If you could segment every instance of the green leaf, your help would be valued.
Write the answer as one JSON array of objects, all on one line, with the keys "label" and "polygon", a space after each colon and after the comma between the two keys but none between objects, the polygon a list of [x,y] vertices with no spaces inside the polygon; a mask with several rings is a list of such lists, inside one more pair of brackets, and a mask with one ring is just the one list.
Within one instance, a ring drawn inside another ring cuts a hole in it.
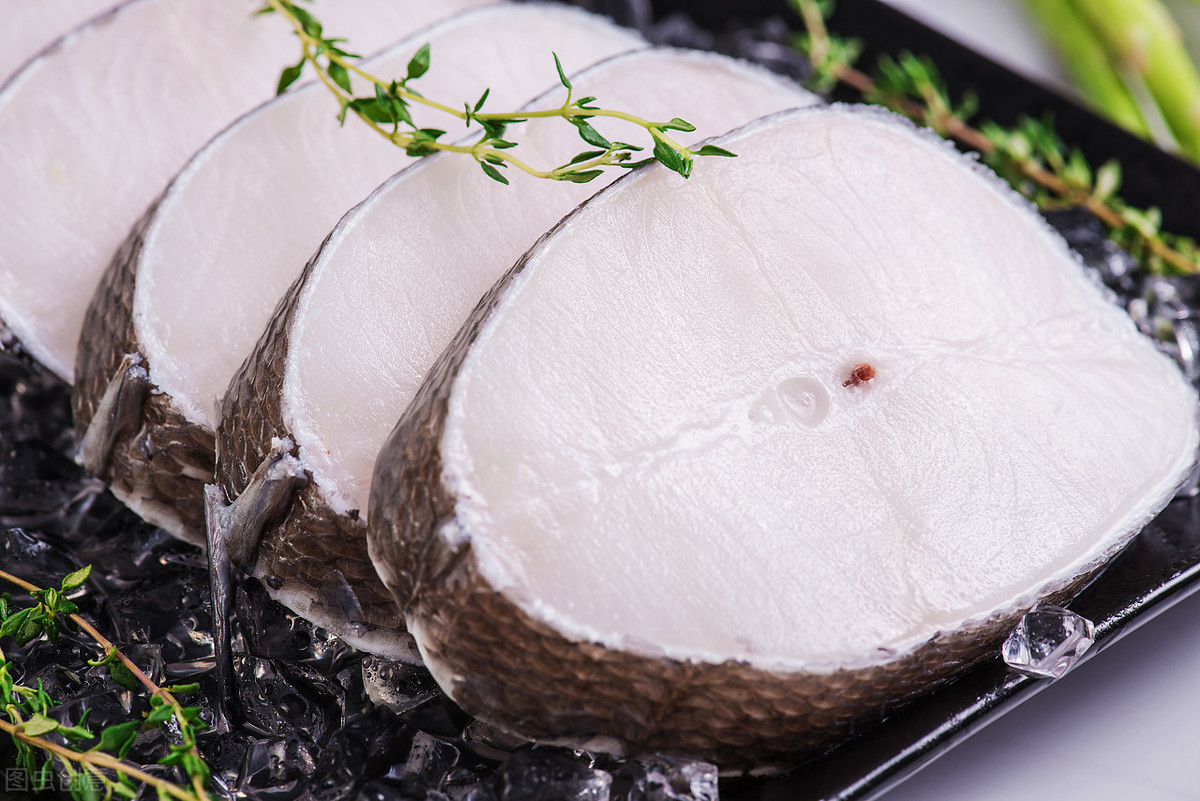
[{"label": "green leaf", "polygon": [[594,150],[579,153],[568,162],[565,166],[569,166],[601,156],[602,156],[608,151],[604,150]]},{"label": "green leaf", "polygon": [[481,160],[480,165],[486,175],[490,178],[504,185],[508,185],[509,181],[493,165]]},{"label": "green leaf", "polygon": [[1100,200],[1106,200],[1112,197],[1119,190],[1122,180],[1121,164],[1115,160],[1110,160],[1101,165],[1096,172],[1094,192],[1095,197]]},{"label": "green leaf", "polygon": [[93,569],[90,564],[67,575],[61,582],[61,592],[66,593],[83,585],[89,578]]},{"label": "green leaf", "polygon": [[53,769],[53,764],[52,760],[47,760],[36,773],[35,780],[33,786],[34,792],[42,792],[52,787]]},{"label": "green leaf", "polygon": [[174,708],[169,705],[162,705],[152,710],[146,718],[146,725],[153,726],[164,723],[172,717],[174,713]]},{"label": "green leaf", "polygon": [[699,150],[694,151],[695,155],[700,156],[731,157],[736,157],[738,154],[723,148],[710,144],[702,146]]},{"label": "green leaf", "polygon": [[108,727],[101,732],[99,743],[91,749],[117,755],[120,759],[124,759],[133,745],[141,726],[138,721],[130,721],[113,725]]},{"label": "green leaf", "polygon": [[652,152],[654,159],[672,171],[682,174],[684,167],[684,161],[680,153],[665,142],[661,140],[657,140]]},{"label": "green leaf", "polygon": [[138,686],[138,681],[135,676],[124,663],[118,660],[115,660],[109,663],[109,674],[114,681],[120,686],[128,690],[136,690]]},{"label": "green leaf", "polygon": [[560,60],[556,53],[552,53],[556,68],[560,81],[565,88],[570,92],[573,88],[562,67]]},{"label": "green leaf", "polygon": [[303,9],[294,5],[290,6],[293,15],[300,24],[305,33],[312,38],[320,40],[322,37],[322,26],[313,16]]},{"label": "green leaf", "polygon": [[355,98],[347,106],[370,121],[381,124],[392,124],[396,122],[395,118],[388,107],[381,104],[378,100],[370,98]]},{"label": "green leaf", "polygon": [[[36,638],[46,630],[48,619],[44,612],[41,614],[32,614],[41,610],[35,609],[30,610],[31,614],[25,618],[15,636],[16,641],[22,646],[30,642]],[[56,635],[58,627],[54,627]]]},{"label": "green leaf", "polygon": [[595,102],[597,98],[593,96],[588,96],[575,101],[574,105],[578,108],[583,109],[595,109],[596,107],[592,105],[588,105]]},{"label": "green leaf", "polygon": [[586,183],[591,181],[603,174],[602,170],[597,169],[579,172],[573,172],[567,173],[562,176],[562,180],[574,183]]},{"label": "green leaf", "polygon": [[70,785],[72,796],[79,801],[102,801],[106,796],[102,779],[98,776],[86,771],[81,771],[71,777]]},{"label": "green leaf", "polygon": [[13,689],[14,683],[11,677],[8,673],[8,663],[0,663],[0,706],[6,706],[13,701]]},{"label": "green leaf", "polygon": [[686,132],[691,132],[696,130],[695,126],[680,118],[676,117],[669,121],[659,126],[661,130],[674,130]]},{"label": "green leaf", "polygon": [[81,725],[68,727],[60,725],[57,732],[68,740],[88,740],[94,737],[93,733]]},{"label": "green leaf", "polygon": [[327,72],[332,81],[338,86],[348,93],[352,91],[350,83],[349,73],[346,68],[339,64],[332,61],[328,63]]},{"label": "green leaf", "polygon": [[165,688],[170,693],[178,695],[186,695],[198,692],[201,686],[197,683],[188,683],[186,684],[171,685]]},{"label": "green leaf", "polygon": [[581,138],[589,145],[606,149],[612,147],[612,143],[601,135],[584,119],[577,117],[573,117],[569,120],[578,130]]},{"label": "green leaf", "polygon": [[281,73],[276,92],[277,95],[281,94],[300,77],[304,64],[303,60],[297,64],[286,68]]},{"label": "green leaf", "polygon": [[634,162],[625,162],[615,165],[625,169],[633,169],[644,166],[648,164],[656,162],[656,159],[652,158],[647,158]]},{"label": "green leaf", "polygon": [[404,80],[413,80],[421,77],[427,72],[430,66],[430,43],[425,43],[408,62],[407,69],[407,78]]},{"label": "green leaf", "polygon": [[490,93],[490,87],[485,89],[483,93],[479,99],[475,104],[473,108],[473,113],[478,113],[483,106]]},{"label": "green leaf", "polygon": [[59,728],[60,724],[56,721],[45,716],[39,713],[33,716],[19,727],[24,734],[31,736],[40,736],[55,730]]},{"label": "green leaf", "polygon": [[6,617],[0,627],[0,637],[9,636],[15,636],[35,610],[36,609],[31,607],[17,611]]},{"label": "green leaf", "polygon": [[390,88],[386,90],[377,83],[375,87],[376,101],[390,118],[393,123],[402,122],[410,126],[414,124],[409,112],[408,103],[398,94],[399,88],[394,81]]},{"label": "green leaf", "polygon": [[[479,120],[484,132],[486,139],[502,139],[506,132],[509,123],[508,121],[488,120]],[[519,122],[516,119],[512,122]]]}]

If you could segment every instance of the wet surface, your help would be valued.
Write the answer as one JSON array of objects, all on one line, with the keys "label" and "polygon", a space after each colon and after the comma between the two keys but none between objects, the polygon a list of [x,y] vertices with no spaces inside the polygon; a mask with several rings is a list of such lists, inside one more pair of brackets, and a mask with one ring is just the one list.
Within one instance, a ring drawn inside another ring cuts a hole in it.
[{"label": "wet surface", "polygon": [[[645,763],[615,760],[562,749],[540,748],[470,718],[442,694],[425,669],[365,655],[271,600],[261,583],[247,578],[236,590],[232,612],[233,688],[240,721],[228,731],[211,730],[200,735],[199,747],[213,769],[215,791],[222,798],[256,801],[295,799],[445,799],[478,801],[714,799],[716,767],[702,762],[662,760]],[[39,586],[57,586],[64,575],[90,563],[93,577],[71,597],[83,614],[157,682],[198,682],[200,692],[185,701],[201,705],[203,720],[214,724],[217,690],[212,633],[212,606],[206,560],[200,551],[139,520],[75,464],[66,387],[14,349],[0,350],[0,566]],[[6,637],[3,652],[17,665],[16,682],[43,686],[55,701],[54,718],[73,725],[85,720],[92,730],[143,716],[151,709],[144,695],[120,688],[103,669],[86,664],[100,653],[85,635],[67,631],[55,643],[39,640],[22,647]],[[140,735],[128,757],[154,774],[181,780],[175,769],[152,765],[168,753],[172,737],[162,729]],[[12,742],[0,737],[0,768],[17,764]],[[19,605],[30,601],[19,589],[6,587]]]}]

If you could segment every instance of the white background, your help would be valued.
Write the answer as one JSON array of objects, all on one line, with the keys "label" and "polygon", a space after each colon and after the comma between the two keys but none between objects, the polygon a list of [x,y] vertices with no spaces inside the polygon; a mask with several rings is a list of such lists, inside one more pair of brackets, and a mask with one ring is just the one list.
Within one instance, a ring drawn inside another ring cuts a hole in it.
[{"label": "white background", "polygon": [[[1197,595],[1163,613],[945,755],[906,782],[880,796],[880,801],[1015,801],[1019,800],[1158,801],[1200,798],[1200,599]],[[1052,56],[1044,49],[1018,0],[887,0],[993,58],[1048,85],[1070,92]],[[1184,0],[1168,2],[1189,33],[1189,44],[1200,42],[1200,4]]]}]

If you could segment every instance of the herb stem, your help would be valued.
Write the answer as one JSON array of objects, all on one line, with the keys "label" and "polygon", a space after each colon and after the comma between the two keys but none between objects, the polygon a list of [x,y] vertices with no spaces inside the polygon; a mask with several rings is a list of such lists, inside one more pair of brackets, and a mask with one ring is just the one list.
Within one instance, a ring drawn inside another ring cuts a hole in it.
[{"label": "herb stem", "polygon": [[198,793],[189,792],[173,783],[151,775],[126,762],[100,751],[80,752],[72,750],[42,737],[25,734],[19,726],[0,720],[0,729],[14,739],[52,754],[62,760],[114,770],[154,787],[161,792],[181,801],[199,801],[207,798],[202,787]]},{"label": "herb stem", "polygon": [[[567,99],[557,108],[540,111],[486,112],[482,110],[488,91],[476,102],[455,107],[424,96],[409,87],[409,82],[421,77],[429,69],[429,44],[418,50],[409,63],[406,77],[388,82],[370,74],[355,62],[361,57],[342,49],[341,39],[327,37],[320,23],[294,0],[266,0],[259,12],[283,15],[301,44],[301,61],[284,69],[277,90],[281,92],[298,79],[306,65],[311,65],[322,84],[341,104],[340,121],[351,111],[380,135],[417,158],[437,151],[466,154],[475,160],[491,180],[508,183],[497,168],[513,167],[534,177],[586,184],[609,167],[633,167],[653,160],[686,178],[691,173],[694,156],[731,156],[736,155],[711,144],[692,151],[668,134],[668,130],[693,131],[695,127],[676,117],[667,122],[653,122],[633,114],[589,105],[595,98],[572,101],[572,86],[556,56],[554,61],[560,81],[567,90]],[[566,163],[550,169],[538,169],[508,152],[518,144],[505,138],[507,128],[534,118],[558,118],[577,128],[580,138],[593,149],[580,153]],[[471,145],[450,144],[440,141],[446,131],[418,127],[408,110],[415,105],[438,111],[467,124],[479,123],[483,134]],[[608,141],[587,122],[596,117],[620,119],[646,130],[654,144],[649,158],[633,161],[633,153],[643,148],[625,143]],[[371,85],[372,93],[356,97],[351,81],[355,75]]]},{"label": "herb stem", "polygon": [[[159,697],[165,705],[169,705],[181,732],[190,732],[193,728],[184,714],[181,706],[172,693],[156,684],[130,659],[92,625],[78,614],[70,613],[67,617],[96,642],[104,652],[105,658],[115,657],[150,693],[152,698]],[[194,795],[179,795],[171,791],[176,798],[204,799],[208,798],[205,778],[189,770],[191,783]],[[22,588],[31,594],[45,592],[40,588],[0,568],[0,579]],[[184,738],[190,755],[199,761],[204,761],[193,738]],[[94,763],[115,768],[125,764],[113,759],[112,765],[98,761]],[[155,786],[166,785],[175,789],[177,785],[154,779]],[[10,724],[0,721],[2,730],[12,733]],[[57,754],[59,746],[54,749],[45,749]],[[21,734],[21,738],[27,740],[29,736]],[[66,753],[77,754],[69,749]],[[129,773],[122,766],[121,771]],[[48,741],[43,741],[50,745],[55,745]]]},{"label": "herb stem", "polygon": [[[837,80],[865,97],[875,97],[891,108],[932,128],[939,133],[986,157],[996,153],[999,145],[984,132],[968,124],[947,106],[943,96],[927,83],[921,88],[921,102],[900,94],[882,92],[877,81],[866,73],[830,57],[831,39],[817,0],[790,0],[806,25],[809,37],[808,54],[815,71],[824,70]],[[1094,193],[1066,181],[1032,156],[1013,159],[1013,165],[1024,177],[1069,203],[1082,205],[1113,231],[1130,230],[1144,248],[1153,256],[1183,274],[1200,273],[1200,264],[1164,241],[1157,233],[1149,234],[1130,224],[1120,209]]]}]

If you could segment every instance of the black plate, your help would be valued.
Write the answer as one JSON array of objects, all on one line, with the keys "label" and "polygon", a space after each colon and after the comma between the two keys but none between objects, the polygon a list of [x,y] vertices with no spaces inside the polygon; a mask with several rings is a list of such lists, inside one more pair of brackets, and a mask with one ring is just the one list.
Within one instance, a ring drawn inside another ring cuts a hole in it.
[{"label": "black plate", "polygon": [[[980,98],[981,116],[1011,125],[1021,114],[1037,117],[1052,112],[1059,133],[1068,144],[1079,146],[1094,166],[1115,157],[1124,170],[1123,198],[1135,206],[1161,208],[1166,230],[1200,238],[1200,171],[876,0],[841,0],[829,28],[838,35],[860,37],[864,45],[863,65],[872,65],[879,54],[907,51],[930,56],[946,78],[955,98],[970,90]],[[721,789],[726,800],[861,801],[878,795],[1049,684],[1010,672],[998,656],[898,711],[782,777],[733,783]],[[1200,500],[1177,500],[1158,516],[1102,574],[1069,605],[1073,610],[1097,623],[1096,645],[1085,658],[1090,658],[1159,613],[1200,589]],[[654,5],[661,14],[684,9],[713,30],[784,13],[782,0],[743,0],[734,12],[726,2],[695,3],[684,0],[664,0]],[[799,31],[799,20],[789,13],[786,19]]]}]

